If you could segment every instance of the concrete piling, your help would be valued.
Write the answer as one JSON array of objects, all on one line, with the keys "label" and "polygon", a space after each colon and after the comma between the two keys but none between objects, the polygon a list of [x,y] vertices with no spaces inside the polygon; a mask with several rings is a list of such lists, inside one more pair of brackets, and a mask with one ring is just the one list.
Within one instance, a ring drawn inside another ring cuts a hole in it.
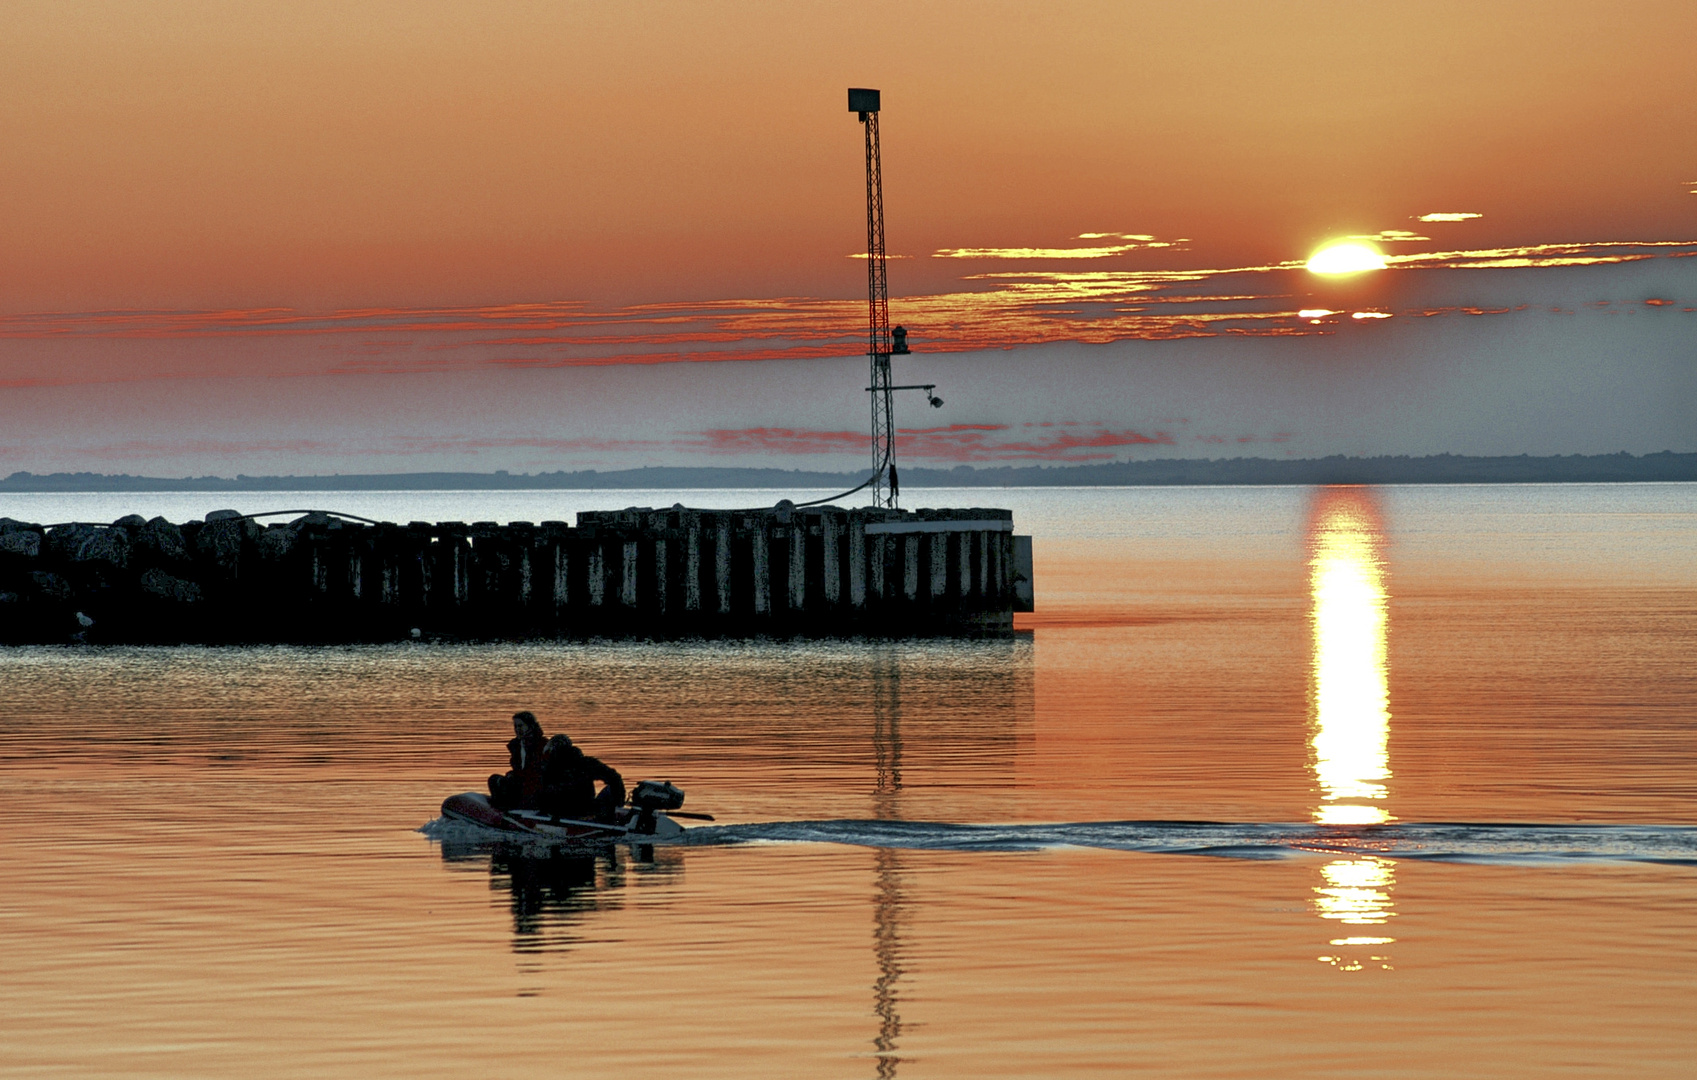
[{"label": "concrete piling", "polygon": [[948,535],[938,532],[929,537],[930,556],[929,561],[929,598],[933,604],[941,602],[947,594],[947,565]]},{"label": "concrete piling", "polygon": [[920,536],[910,533],[901,536],[900,541],[903,557],[903,594],[910,604],[917,603],[919,595],[919,574]]},{"label": "concrete piling", "polygon": [[806,557],[809,537],[807,526],[798,520],[783,529],[787,543],[788,581],[788,611],[798,615],[805,612],[807,593]]},{"label": "concrete piling", "polygon": [[713,545],[714,555],[714,574],[715,602],[714,609],[721,617],[731,614],[731,532],[728,516],[721,514],[715,516]]}]

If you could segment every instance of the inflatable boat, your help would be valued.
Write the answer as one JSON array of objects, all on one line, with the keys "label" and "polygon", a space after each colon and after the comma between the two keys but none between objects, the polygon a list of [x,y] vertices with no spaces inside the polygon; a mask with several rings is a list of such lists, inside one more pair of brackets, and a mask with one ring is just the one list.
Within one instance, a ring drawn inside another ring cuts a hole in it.
[{"label": "inflatable boat", "polygon": [[497,831],[545,839],[585,843],[630,841],[638,844],[682,836],[684,829],[673,816],[712,821],[711,815],[680,812],[685,793],[670,782],[640,781],[631,792],[627,805],[619,807],[611,822],[570,819],[527,808],[502,809],[494,806],[487,795],[479,792],[460,793],[445,799],[441,809],[444,817]]}]

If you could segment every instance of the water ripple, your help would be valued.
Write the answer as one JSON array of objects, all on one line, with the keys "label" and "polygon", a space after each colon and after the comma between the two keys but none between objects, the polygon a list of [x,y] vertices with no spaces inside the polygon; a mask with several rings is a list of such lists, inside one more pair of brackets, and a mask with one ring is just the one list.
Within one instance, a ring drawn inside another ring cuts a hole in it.
[{"label": "water ripple", "polygon": [[1596,824],[1407,823],[1351,829],[1295,824],[1176,821],[1132,821],[1037,824],[972,824],[840,819],[695,827],[678,842],[695,846],[759,843],[831,843],[880,848],[952,851],[1015,852],[1070,847],[1255,859],[1275,859],[1303,854],[1366,854],[1399,859],[1492,863],[1557,863],[1581,861],[1660,863],[1697,866],[1697,826]]}]

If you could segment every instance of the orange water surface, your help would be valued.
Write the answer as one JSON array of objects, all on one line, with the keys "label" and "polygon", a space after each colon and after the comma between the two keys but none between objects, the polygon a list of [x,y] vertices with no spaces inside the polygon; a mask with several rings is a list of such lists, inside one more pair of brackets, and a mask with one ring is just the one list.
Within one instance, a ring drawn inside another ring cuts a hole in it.
[{"label": "orange water surface", "polygon": [[1697,865],[1637,859],[1453,860],[1296,846],[1269,860],[1046,845],[1022,851],[764,840],[593,852],[519,850],[419,833],[444,798],[503,766],[508,713],[526,707],[632,777],[672,778],[733,837],[744,823],[854,820],[915,823],[1200,822],[1379,828],[1414,822],[1697,826],[1697,485],[1353,489],[1151,489],[993,493],[1035,534],[1038,604],[1015,641],[675,643],[216,649],[17,649],[0,652],[0,789],[10,810],[0,831],[0,1076],[473,1076],[477,1075],[1411,1077],[1689,1076],[1697,1073]]}]

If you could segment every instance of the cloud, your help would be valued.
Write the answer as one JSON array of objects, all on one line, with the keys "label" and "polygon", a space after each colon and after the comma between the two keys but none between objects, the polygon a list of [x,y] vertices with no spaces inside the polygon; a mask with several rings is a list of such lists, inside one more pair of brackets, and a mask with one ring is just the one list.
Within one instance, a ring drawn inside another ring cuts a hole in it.
[{"label": "cloud", "polygon": [[1618,241],[1614,242],[1556,243],[1494,248],[1386,255],[1387,262],[1393,264],[1472,269],[1517,269],[1524,268],[1598,265],[1645,260],[1662,255],[1697,255],[1697,241]]},{"label": "cloud", "polygon": [[1070,248],[963,248],[940,249],[933,253],[932,258],[967,259],[1037,260],[1092,259],[1104,258],[1124,254],[1145,245],[1124,244],[1120,245]]},{"label": "cloud", "polygon": [[[1336,290],[1288,267],[1132,271],[1005,264],[954,291],[898,300],[897,318],[926,331],[897,381],[938,384],[948,406],[933,412],[916,395],[897,406],[902,466],[1033,464],[1246,454],[1639,452],[1693,447],[1691,343],[1697,248],[1572,245],[1519,251],[1527,257],[1631,258],[1615,266],[1460,273],[1418,262],[1393,266],[1369,284]],[[160,338],[173,313],[93,313],[85,325],[45,318],[0,345],[0,378],[54,367],[129,377],[162,355],[190,370],[232,375],[224,383],[132,382],[0,392],[0,454],[10,469],[198,474],[593,468],[699,463],[852,470],[868,465],[861,302],[791,299],[590,310],[545,305],[461,310],[206,316],[207,332]],[[652,362],[667,354],[743,358],[831,349],[843,359],[729,364]],[[320,372],[312,378],[241,378],[276,355]],[[1430,253],[1454,265],[1498,258],[1509,248]],[[622,349],[644,349],[644,363],[620,364]],[[428,377],[394,375],[443,362]],[[1394,318],[1354,320],[1351,313],[1373,311]],[[594,364],[546,372],[538,364]],[[1318,326],[1299,317],[1325,309]]]},{"label": "cloud", "polygon": [[933,253],[932,258],[1023,260],[1099,259],[1125,254],[1136,250],[1172,248],[1187,241],[1159,241],[1153,235],[1110,232],[1087,232],[1076,235],[1075,240],[1119,240],[1118,244],[1078,247],[944,248]]},{"label": "cloud", "polygon": [[1389,229],[1380,231],[1374,234],[1362,234],[1347,236],[1349,240],[1385,243],[1412,242],[1429,242],[1430,238],[1410,231],[1404,230]]},{"label": "cloud", "polygon": [[1471,212],[1434,212],[1418,216],[1417,220],[1427,223],[1450,223],[1482,218],[1483,214]]},{"label": "cloud", "polygon": [[[31,390],[59,386],[218,378],[238,379],[422,374],[832,359],[865,353],[865,306],[862,298],[777,297],[595,308],[577,301],[464,307],[368,308],[316,313],[276,307],[241,310],[105,311],[0,315],[0,389]],[[1345,320],[1314,316],[1327,299],[1292,294],[1295,260],[1267,265],[1138,270],[1011,267],[963,275],[959,289],[892,299],[892,316],[909,328],[915,353],[937,355],[1067,342],[1169,341],[1190,338],[1331,336]],[[1394,270],[1506,269],[1584,266],[1697,256],[1697,240],[1548,244],[1387,254],[1385,260]],[[1484,278],[1465,285],[1466,295],[1408,299],[1384,312],[1412,315],[1484,302]]]},{"label": "cloud", "polygon": [[755,427],[742,429],[712,429],[699,432],[695,438],[679,440],[675,444],[682,449],[698,450],[716,454],[831,454],[867,450],[871,444],[866,432],[827,431],[782,427]]},{"label": "cloud", "polygon": [[351,448],[342,442],[306,438],[259,439],[241,440],[196,438],[185,440],[132,439],[82,448],[84,452],[109,461],[154,460],[183,457],[218,458],[257,454],[272,454],[347,453]]},{"label": "cloud", "polygon": [[648,439],[455,436],[427,435],[386,435],[374,442],[351,438],[333,440],[306,438],[134,439],[80,447],[81,452],[112,461],[145,460],[191,457],[222,459],[282,454],[329,454],[358,457],[415,457],[428,454],[474,456],[482,452],[519,449],[571,453],[587,451],[635,452],[672,449],[673,441]]},{"label": "cloud", "polygon": [[[929,428],[898,429],[898,455],[903,460],[958,462],[1114,460],[1116,449],[1135,446],[1176,446],[1175,436],[1162,430],[1149,435],[1133,430],[1114,430],[1102,425],[1064,424],[1061,430],[1035,437],[1007,438],[1008,424],[958,424]],[[757,427],[741,429],[712,429],[673,443],[678,449],[737,455],[862,453],[870,449],[869,435],[862,431],[818,430],[783,427]]]},{"label": "cloud", "polygon": [[[718,428],[654,438],[516,436],[342,432],[332,437],[296,438],[230,436],[181,438],[166,435],[80,444],[59,449],[114,465],[132,462],[216,461],[236,469],[281,459],[309,458],[353,462],[390,458],[437,464],[458,461],[469,467],[493,457],[503,464],[512,464],[514,451],[536,451],[544,456],[530,460],[558,467],[562,457],[582,465],[584,454],[613,455],[603,460],[613,465],[652,460],[699,461],[701,455],[763,459],[790,458],[789,467],[809,467],[795,458],[828,457],[837,459],[825,468],[856,468],[842,459],[867,457],[871,440],[865,431],[768,426],[740,428]],[[1080,462],[1120,460],[1130,448],[1177,447],[1180,441],[1168,431],[1145,432],[1096,422],[1058,421],[1012,426],[1001,422],[898,429],[898,457],[902,462],[944,464],[1015,462]],[[1286,441],[1288,434],[1273,436],[1193,436],[1195,440],[1212,444]],[[32,448],[26,444],[0,445],[0,458],[29,460]]]},{"label": "cloud", "polygon": [[[1173,446],[1177,442],[1173,434],[1163,431],[1147,434],[1133,430],[1115,430],[1104,427],[1094,427],[1081,430],[1064,430],[1041,438],[996,442],[987,440],[981,445],[963,445],[948,447],[954,453],[935,452],[931,455],[961,461],[998,461],[1019,460],[1070,461],[1112,460],[1118,457],[1112,450],[1135,446]],[[924,446],[916,456],[926,456]]]}]

